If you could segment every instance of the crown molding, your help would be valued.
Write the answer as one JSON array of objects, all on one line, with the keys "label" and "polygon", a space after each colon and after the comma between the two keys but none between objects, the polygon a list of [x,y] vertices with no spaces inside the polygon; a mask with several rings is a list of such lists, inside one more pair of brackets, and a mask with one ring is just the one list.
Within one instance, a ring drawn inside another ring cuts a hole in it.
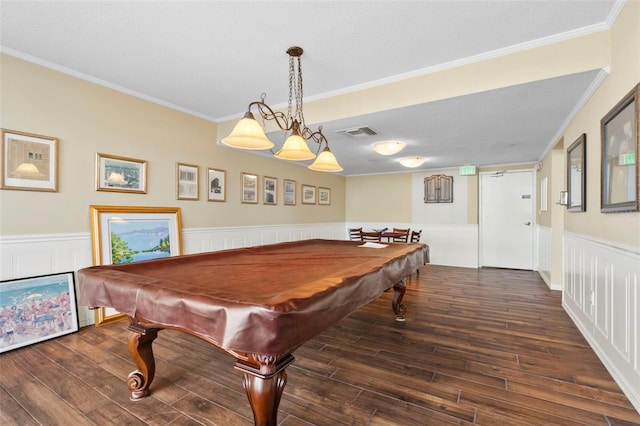
[{"label": "crown molding", "polygon": [[560,138],[564,133],[569,125],[575,118],[605,79],[610,73],[610,67],[606,67],[601,69],[582,96],[578,101],[557,131],[548,143],[547,147],[537,161],[542,161],[549,152],[557,143]]}]

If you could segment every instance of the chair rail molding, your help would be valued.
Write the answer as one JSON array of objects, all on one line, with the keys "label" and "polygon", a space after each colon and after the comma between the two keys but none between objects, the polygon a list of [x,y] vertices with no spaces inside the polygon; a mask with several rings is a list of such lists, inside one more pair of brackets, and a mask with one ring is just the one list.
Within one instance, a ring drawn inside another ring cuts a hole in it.
[{"label": "chair rail molding", "polygon": [[[79,233],[32,235],[18,235],[0,236],[0,280],[10,279],[74,271],[92,265],[91,233]],[[317,223],[280,225],[198,228],[182,229],[183,254],[188,254],[268,244],[287,241],[293,241],[316,238],[329,239],[345,239],[344,222],[339,223]],[[81,327],[94,324],[94,313],[85,307],[79,306],[77,311]]]}]

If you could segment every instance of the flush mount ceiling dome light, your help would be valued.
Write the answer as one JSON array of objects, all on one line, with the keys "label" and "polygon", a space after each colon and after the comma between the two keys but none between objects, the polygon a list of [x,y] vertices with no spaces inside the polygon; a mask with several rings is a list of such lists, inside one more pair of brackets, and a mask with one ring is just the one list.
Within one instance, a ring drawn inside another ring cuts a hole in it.
[{"label": "flush mount ceiling dome light", "polygon": [[399,141],[386,141],[382,142],[377,142],[372,145],[372,149],[377,153],[383,155],[392,155],[397,153],[401,151],[407,145],[403,142]]},{"label": "flush mount ceiling dome light", "polygon": [[402,158],[398,160],[404,167],[413,168],[421,166],[426,160],[426,158],[417,156],[415,157],[408,157]]},{"label": "flush mount ceiling dome light", "polygon": [[[321,125],[315,133],[306,126],[303,113],[303,96],[301,62],[300,58],[303,52],[301,47],[293,46],[286,51],[289,56],[289,94],[287,114],[276,112],[265,103],[266,94],[262,94],[260,101],[255,101],[250,103],[244,116],[226,138],[221,139],[222,144],[241,149],[257,150],[270,149],[274,147],[274,143],[269,140],[260,124],[256,120],[250,109],[255,106],[262,120],[273,120],[282,131],[286,133],[291,132],[280,150],[274,153],[277,158],[295,161],[308,160],[316,158],[315,162],[308,167],[312,170],[330,172],[338,172],[343,170],[330,150],[327,139],[323,134]],[[309,148],[307,144],[308,140],[318,144],[315,155]]]}]

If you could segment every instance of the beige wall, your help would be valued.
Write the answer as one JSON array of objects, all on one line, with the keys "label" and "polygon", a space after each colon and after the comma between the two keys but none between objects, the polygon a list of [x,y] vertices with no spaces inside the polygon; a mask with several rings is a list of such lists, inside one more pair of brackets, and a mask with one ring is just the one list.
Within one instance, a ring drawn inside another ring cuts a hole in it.
[{"label": "beige wall", "polygon": [[547,227],[551,227],[553,222],[553,213],[559,201],[561,188],[564,188],[564,184],[560,184],[556,178],[556,182],[553,177],[562,176],[563,164],[562,162],[563,144],[562,138],[545,156],[539,163],[538,171],[536,175],[536,191],[541,191],[541,181],[546,178],[547,180],[547,195],[546,199],[547,207],[547,211],[541,211],[541,196],[539,192],[536,203],[537,210],[536,217],[536,222],[540,225]]},{"label": "beige wall", "polygon": [[[346,220],[350,222],[385,222],[408,223],[412,222],[413,204],[423,202],[422,198],[412,199],[412,172],[407,173],[364,176],[351,176],[347,178],[346,191],[347,195],[346,208]],[[465,204],[467,209],[467,224],[478,224],[479,210],[479,182],[478,175],[466,177],[467,191],[467,200]],[[533,169],[534,164],[523,164],[521,165],[500,166],[479,168],[477,172],[487,172],[503,170]],[[415,173],[426,173],[423,171]]]},{"label": "beige wall", "polygon": [[[59,191],[54,193],[13,190],[0,190],[0,235],[10,235],[85,232],[89,230],[89,204],[136,206],[176,206],[181,208],[184,228],[272,224],[285,224],[345,221],[345,177],[317,172],[278,160],[265,158],[216,145],[217,125],[211,122],[5,55],[0,55],[1,78],[0,126],[4,128],[55,137],[60,139],[59,168]],[[95,158],[97,152],[148,160],[148,186],[146,194],[95,192]],[[201,185],[205,183],[207,166],[227,170],[227,203],[208,202],[204,186],[200,188],[200,201],[176,201],[175,180],[176,161],[200,165]],[[240,204],[240,175],[242,171],[278,178],[279,197],[278,206]],[[332,188],[331,206],[301,205],[299,196],[297,206],[283,206],[282,201],[282,178],[297,180],[298,192],[301,183]]]},{"label": "beige wall", "polygon": [[403,223],[412,221],[412,202],[411,198],[412,192],[411,174],[390,174],[370,176],[356,176],[347,178],[347,190],[346,217],[347,221],[378,222]]},{"label": "beige wall", "polygon": [[564,212],[564,226],[566,231],[612,242],[635,247],[640,247],[640,212],[626,213],[604,214],[600,212],[601,149],[600,121],[640,80],[640,1],[627,2],[611,30],[610,35],[612,45],[611,54],[611,72],[574,120],[569,125],[564,135],[564,151],[572,143],[584,132],[587,136],[587,172],[586,195],[587,207],[586,212],[580,213]]},{"label": "beige wall", "polygon": [[[563,261],[564,215],[566,211],[566,207],[559,204],[561,191],[565,190],[564,178],[566,167],[566,160],[564,154],[564,140],[562,139],[548,152],[540,163],[541,167],[537,174],[536,184],[539,191],[541,179],[547,177],[547,212],[540,211],[540,196],[538,196],[537,207],[537,224],[550,229],[549,239],[540,241],[541,251],[550,250],[550,263],[546,278],[553,285],[563,283]],[[545,244],[549,244],[548,248]]]},{"label": "beige wall", "polygon": [[[306,104],[310,111],[314,111],[314,116],[322,116],[323,120],[335,119],[337,115],[356,115],[378,111],[387,108],[394,108],[487,90],[604,67],[608,65],[610,54],[610,37],[608,31],[595,34],[462,66],[371,89]],[[422,200],[411,200],[410,188],[401,188],[403,181],[411,183],[410,173],[393,175],[348,177],[347,182],[347,220],[351,222],[368,221],[395,222],[411,222],[411,205]],[[478,224],[478,177],[468,180],[468,224]],[[521,165],[486,167],[478,171],[531,169],[535,163]],[[388,188],[393,191],[390,199],[380,197],[379,188]],[[230,123],[222,123],[221,129]]]},{"label": "beige wall", "polygon": [[[214,142],[231,129],[232,122],[216,124],[7,56],[1,55],[1,127],[60,138],[60,191],[56,193],[0,190],[0,235],[88,231],[88,204],[178,206],[183,209],[183,227],[196,227],[353,221],[410,222],[412,199],[410,173],[376,176],[345,177],[312,172],[302,167],[217,146]],[[307,103],[308,114],[322,121],[398,107],[609,66],[612,72],[567,129],[564,138],[565,146],[587,132],[587,213],[564,213],[567,231],[639,247],[640,221],[638,213],[604,215],[599,212],[600,153],[599,122],[606,112],[640,80],[640,2],[627,2],[612,30],[540,47],[353,93]],[[239,177],[241,171],[277,177],[280,189],[284,178],[332,189],[332,206],[282,206],[244,205],[240,203]],[[146,195],[98,192],[94,191],[95,157],[96,151],[149,160],[149,187]],[[210,203],[204,200],[204,187],[199,201],[176,201],[175,196],[175,165],[177,161],[201,165],[202,183],[206,166],[227,169],[228,199],[226,203]],[[477,223],[477,180],[469,179],[468,223]],[[549,190],[549,206],[555,203],[557,181],[564,173],[552,175]],[[554,227],[553,219],[539,214],[540,223]]]},{"label": "beige wall", "polygon": [[[578,72],[582,70],[611,66],[610,74],[565,131],[564,146],[554,152],[550,151],[542,161],[543,167],[538,175],[536,192],[542,177],[548,176],[548,212],[536,215],[540,225],[560,230],[554,238],[554,259],[558,251],[556,246],[561,244],[561,236],[564,230],[624,245],[640,247],[640,213],[600,214],[600,120],[640,79],[640,2],[627,2],[611,30],[569,41],[461,67],[457,69],[415,79],[423,90],[415,90],[412,100],[424,93],[437,99],[443,90],[458,91],[463,87],[470,93],[475,91],[524,82],[530,79],[554,77],[563,72]],[[411,208],[406,206],[406,191],[399,188],[401,180],[396,174],[385,178],[369,176],[348,178],[347,191],[348,206],[347,221],[390,221],[394,211],[403,211],[396,221],[408,220],[406,214]],[[570,213],[557,206],[560,190],[566,189],[564,155],[568,146],[582,133],[587,133],[587,213]],[[468,223],[477,223],[477,182],[469,181]],[[396,204],[373,196],[380,185],[394,186],[400,200],[394,197],[393,202],[402,202],[403,209],[396,209]],[[533,168],[534,163],[517,166],[482,167],[481,172],[506,169]],[[461,76],[471,71],[478,72],[472,83]],[[389,100],[391,96],[381,96],[380,99]],[[518,76],[503,76],[507,72]],[[494,69],[494,74],[488,73],[487,69]],[[452,83],[457,76],[456,85]]]},{"label": "beige wall", "polygon": [[478,174],[474,176],[468,176],[468,203],[467,208],[468,224],[479,224],[479,181]]},{"label": "beige wall", "polygon": [[[564,75],[602,68],[609,65],[610,49],[610,40],[607,30],[596,33],[505,55],[493,57],[484,60],[432,72],[378,86],[305,103],[305,112],[308,117],[314,117],[314,122],[323,122],[403,107],[511,86]],[[228,134],[234,126],[234,121],[219,124],[219,136]]]}]

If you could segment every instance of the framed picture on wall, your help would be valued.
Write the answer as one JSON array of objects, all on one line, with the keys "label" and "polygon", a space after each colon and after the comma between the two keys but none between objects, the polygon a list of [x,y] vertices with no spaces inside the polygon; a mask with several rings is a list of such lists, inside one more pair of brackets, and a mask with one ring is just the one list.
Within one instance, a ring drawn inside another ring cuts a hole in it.
[{"label": "framed picture on wall", "polygon": [[586,211],[586,134],[582,134],[576,141],[571,144],[567,150],[567,210],[573,212],[582,212]]},{"label": "framed picture on wall", "polygon": [[176,178],[176,182],[177,200],[199,200],[199,166],[195,165],[181,163],[177,163]]},{"label": "framed picture on wall", "polygon": [[79,325],[73,272],[64,273],[0,281],[0,306],[5,314],[1,317],[3,334],[0,344],[0,353],[79,331]]},{"label": "framed picture on wall", "polygon": [[146,193],[147,167],[147,161],[130,158],[98,153],[96,160],[96,190],[101,191],[142,193]]},{"label": "framed picture on wall", "polygon": [[540,212],[544,212],[548,211],[548,179],[549,178],[545,177],[540,181],[540,202],[539,204],[540,208]]},{"label": "framed picture on wall", "polygon": [[311,185],[302,184],[301,188],[302,196],[302,204],[316,204],[316,187]]},{"label": "framed picture on wall", "polygon": [[226,201],[226,171],[212,168],[208,168],[208,201],[221,202]]},{"label": "framed picture on wall", "polygon": [[321,205],[330,205],[331,201],[331,189],[329,188],[318,187],[318,204]]},{"label": "framed picture on wall", "polygon": [[291,206],[296,205],[296,180],[284,179],[283,190],[284,188],[284,205],[289,205]]},{"label": "framed picture on wall", "polygon": [[[180,208],[175,207],[103,206],[91,205],[90,214],[92,233],[92,252],[94,265],[120,264],[179,255],[182,254],[181,243],[181,217]],[[97,325],[121,319],[123,315],[107,307],[102,307],[95,310],[95,320]]]},{"label": "framed picture on wall", "polygon": [[640,84],[638,84],[610,111],[601,119],[601,139],[602,143],[601,158],[601,211],[606,213],[632,211],[638,211],[640,206],[638,187],[639,168],[638,161],[639,143],[638,139],[640,115],[638,103],[639,99]]},{"label": "framed picture on wall", "polygon": [[1,129],[2,137],[1,143],[2,153],[2,164],[1,189],[8,189],[42,191],[58,192],[58,138],[10,130]]},{"label": "framed picture on wall", "polygon": [[424,203],[453,203],[453,176],[441,175],[435,175],[424,178]]},{"label": "framed picture on wall", "polygon": [[265,176],[263,182],[263,203],[269,205],[277,205],[277,178]]},{"label": "framed picture on wall", "polygon": [[242,203],[249,204],[258,204],[258,175],[243,172],[241,175]]}]

